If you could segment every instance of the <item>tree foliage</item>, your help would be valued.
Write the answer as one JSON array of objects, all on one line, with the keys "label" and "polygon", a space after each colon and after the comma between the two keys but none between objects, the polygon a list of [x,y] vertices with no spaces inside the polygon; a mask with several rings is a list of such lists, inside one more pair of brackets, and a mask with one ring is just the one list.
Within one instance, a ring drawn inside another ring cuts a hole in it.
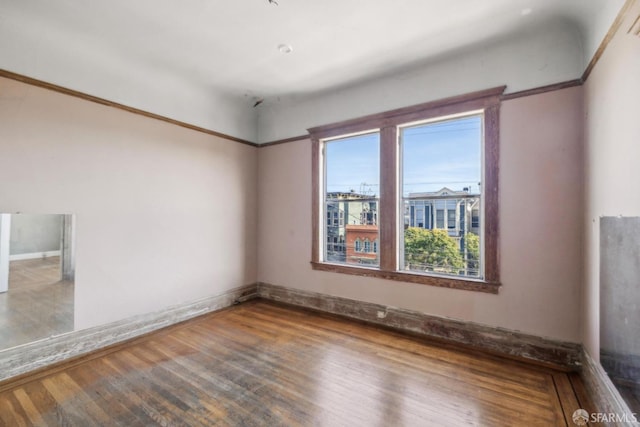
[{"label": "tree foliage", "polygon": [[447,231],[438,229],[431,230],[415,227],[410,227],[405,230],[405,262],[410,269],[448,272],[457,274],[459,270],[464,268],[464,262],[463,257],[455,240],[449,236]]}]

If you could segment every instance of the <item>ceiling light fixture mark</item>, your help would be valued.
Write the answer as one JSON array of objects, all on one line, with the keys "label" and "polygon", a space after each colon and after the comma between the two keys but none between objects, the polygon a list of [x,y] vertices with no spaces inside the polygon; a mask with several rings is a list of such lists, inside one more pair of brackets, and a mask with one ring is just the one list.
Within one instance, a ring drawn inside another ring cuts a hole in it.
[{"label": "ceiling light fixture mark", "polygon": [[280,44],[278,47],[278,49],[281,53],[286,54],[291,53],[293,50],[292,46],[287,44]]}]

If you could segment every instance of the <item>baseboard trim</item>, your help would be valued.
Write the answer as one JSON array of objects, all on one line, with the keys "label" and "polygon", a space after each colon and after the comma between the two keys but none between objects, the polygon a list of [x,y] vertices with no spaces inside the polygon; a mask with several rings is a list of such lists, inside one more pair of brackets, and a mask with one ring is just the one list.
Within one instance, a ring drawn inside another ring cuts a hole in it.
[{"label": "baseboard trim", "polygon": [[[582,354],[582,364],[581,377],[586,389],[592,400],[597,412],[608,414],[614,414],[622,416],[627,413],[627,419],[633,419],[633,413],[624,400],[602,366],[591,357],[590,354],[583,349]],[[606,426],[619,426],[640,425],[640,423],[610,422]],[[634,417],[638,417],[637,413]]]},{"label": "baseboard trim", "polygon": [[[258,283],[257,288],[258,297],[279,302],[352,318],[446,342],[461,345],[468,348],[566,371],[575,371],[581,368],[581,345],[548,339],[511,330],[430,315],[415,311],[290,288],[264,283]],[[383,318],[378,317],[378,312],[382,312]]]},{"label": "baseboard trim", "polygon": [[54,250],[56,251],[51,251],[39,252],[19,254],[10,255],[9,258],[10,261],[26,260],[31,259],[35,259],[52,257],[61,255],[61,250]]},{"label": "baseboard trim", "polygon": [[222,294],[179,305],[174,306],[164,310],[137,316],[104,325],[67,333],[8,349],[0,352],[0,365],[2,369],[0,373],[0,389],[7,383],[12,383],[20,377],[25,376],[30,376],[37,371],[51,368],[53,365],[66,363],[71,360],[142,336],[193,318],[229,307],[237,303],[241,300],[245,301],[257,295],[257,284],[253,284],[232,289]]}]

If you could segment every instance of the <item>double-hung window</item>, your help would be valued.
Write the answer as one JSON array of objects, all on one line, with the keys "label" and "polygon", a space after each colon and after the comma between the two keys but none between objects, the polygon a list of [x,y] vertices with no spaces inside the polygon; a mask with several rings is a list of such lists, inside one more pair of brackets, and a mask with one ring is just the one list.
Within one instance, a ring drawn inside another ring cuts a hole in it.
[{"label": "double-hung window", "polygon": [[[312,265],[313,269],[454,288],[497,293],[499,286],[498,250],[498,134],[500,97],[505,87],[500,87],[311,129],[313,186],[312,213]],[[332,220],[340,212],[344,221],[320,221],[320,217]]]}]

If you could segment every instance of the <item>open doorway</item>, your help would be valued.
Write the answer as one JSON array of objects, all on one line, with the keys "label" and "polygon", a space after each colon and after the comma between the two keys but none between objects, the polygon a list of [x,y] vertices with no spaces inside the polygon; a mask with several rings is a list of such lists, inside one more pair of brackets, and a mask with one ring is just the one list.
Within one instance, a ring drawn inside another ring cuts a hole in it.
[{"label": "open doorway", "polygon": [[74,253],[73,249],[74,225],[73,215],[51,214],[0,214],[0,350],[73,330],[74,306]]}]

